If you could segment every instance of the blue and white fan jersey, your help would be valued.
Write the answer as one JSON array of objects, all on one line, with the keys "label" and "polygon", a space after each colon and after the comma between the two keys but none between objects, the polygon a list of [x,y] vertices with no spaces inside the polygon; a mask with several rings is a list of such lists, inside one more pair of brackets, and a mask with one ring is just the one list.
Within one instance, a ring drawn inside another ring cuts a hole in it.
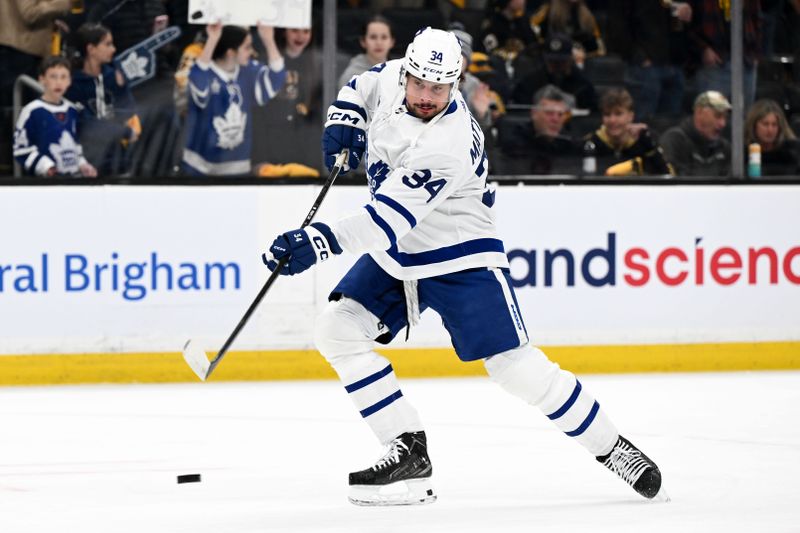
[{"label": "blue and white fan jersey", "polygon": [[250,160],[252,140],[252,124],[250,110],[253,105],[264,105],[282,88],[286,77],[283,59],[268,67],[254,60],[245,66],[239,66],[231,73],[226,72],[213,63],[205,64],[199,61],[192,66],[189,75],[189,107],[186,127],[188,134],[183,156],[183,163],[187,170],[195,174],[216,175],[248,174],[251,170]]},{"label": "blue and white fan jersey", "polygon": [[55,167],[56,173],[60,175],[80,175],[80,164],[86,163],[81,146],[78,141],[77,128],[78,112],[72,103],[65,99],[59,104],[48,103],[41,99],[37,99],[25,106],[18,118],[15,130],[13,152],[15,158],[27,174],[45,176],[51,168]]},{"label": "blue and white fan jersey", "polygon": [[404,89],[398,84],[402,60],[392,60],[356,77],[341,89],[334,107],[355,111],[367,119],[367,153],[365,161],[372,201],[358,212],[330,225],[342,248],[353,253],[369,253],[384,270],[397,279],[406,280],[425,278],[478,267],[509,267],[503,244],[497,234],[493,211],[494,191],[487,183],[488,165],[481,128],[470,113],[462,97],[459,93],[443,113],[427,122],[410,114],[404,104]]}]

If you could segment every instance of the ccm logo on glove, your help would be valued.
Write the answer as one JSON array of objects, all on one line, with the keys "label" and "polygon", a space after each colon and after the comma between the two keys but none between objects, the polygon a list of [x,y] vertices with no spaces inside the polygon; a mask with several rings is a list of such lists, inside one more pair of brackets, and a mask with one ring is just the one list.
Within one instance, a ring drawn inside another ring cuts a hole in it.
[{"label": "ccm logo on glove", "polygon": [[352,126],[358,126],[361,119],[359,116],[352,116],[346,113],[337,111],[338,112],[332,112],[328,114],[328,121],[335,121],[339,123],[343,123],[348,122],[352,124]]},{"label": "ccm logo on glove", "polygon": [[350,102],[336,101],[329,107],[322,140],[322,146],[325,164],[329,170],[333,167],[336,157],[344,149],[348,150],[349,154],[341,172],[345,173],[350,170],[357,168],[366,149],[366,134],[364,127],[367,117],[366,111],[359,106]]},{"label": "ccm logo on glove", "polygon": [[303,229],[292,230],[279,235],[273,242],[268,251],[262,254],[262,260],[271,271],[275,270],[282,259],[286,259],[285,263],[280,271],[280,275],[294,275],[306,270],[318,262],[324,261],[335,255],[342,253],[342,250],[329,227],[322,223],[314,223]]}]

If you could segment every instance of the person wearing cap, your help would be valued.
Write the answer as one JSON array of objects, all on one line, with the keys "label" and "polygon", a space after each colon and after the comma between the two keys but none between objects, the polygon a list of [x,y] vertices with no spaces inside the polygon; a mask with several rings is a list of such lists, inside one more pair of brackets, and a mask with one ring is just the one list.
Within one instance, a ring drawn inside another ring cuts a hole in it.
[{"label": "person wearing cap", "polygon": [[568,35],[556,33],[547,38],[543,52],[544,63],[518,80],[511,97],[512,102],[523,104],[528,104],[537,90],[546,85],[551,84],[574,96],[577,108],[593,111],[597,110],[597,96],[593,85],[575,64],[572,52],[573,48],[573,41]]},{"label": "person wearing cap", "polygon": [[731,168],[731,149],[729,141],[722,136],[728,120],[731,104],[722,93],[715,91],[705,91],[695,99],[692,116],[686,118],[680,124],[669,129],[662,134],[660,141],[666,159],[673,167],[678,176],[729,176]]},{"label": "person wearing cap", "polygon": [[526,0],[490,0],[493,10],[491,14],[483,23],[479,41],[476,46],[479,50],[490,54],[494,53],[502,56],[508,60],[512,60],[529,46],[536,46],[537,38],[530,24],[529,18],[526,14]]},{"label": "person wearing cap", "polygon": [[574,40],[573,53],[576,64],[582,67],[585,58],[605,55],[605,46],[596,19],[584,0],[550,0],[539,7],[530,18],[531,25],[537,36],[540,43],[544,43],[552,33],[561,33],[569,35]]}]

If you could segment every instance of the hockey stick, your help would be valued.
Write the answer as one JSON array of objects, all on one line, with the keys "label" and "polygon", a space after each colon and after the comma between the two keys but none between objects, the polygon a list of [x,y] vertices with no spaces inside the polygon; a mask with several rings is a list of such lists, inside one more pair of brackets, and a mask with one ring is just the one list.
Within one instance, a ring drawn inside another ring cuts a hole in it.
[{"label": "hockey stick", "polygon": [[[282,258],[269,277],[239,322],[214,358],[210,361],[205,351],[190,339],[186,342],[183,348],[183,356],[188,365],[202,381],[206,381],[222,359],[265,295],[278,277],[288,258]],[[322,188],[300,228],[304,228],[310,224],[328,191],[340,172],[348,155],[346,148],[338,155],[332,168]]]}]

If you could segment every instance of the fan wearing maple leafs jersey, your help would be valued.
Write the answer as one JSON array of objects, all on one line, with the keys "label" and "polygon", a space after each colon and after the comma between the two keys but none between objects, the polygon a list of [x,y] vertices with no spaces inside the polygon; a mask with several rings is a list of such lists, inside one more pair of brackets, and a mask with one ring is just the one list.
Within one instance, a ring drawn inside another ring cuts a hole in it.
[{"label": "fan wearing maple leafs jersey", "polygon": [[18,117],[14,137],[14,156],[26,174],[41,176],[77,176],[96,177],[97,171],[84,157],[82,148],[77,139],[77,120],[78,112],[72,103],[62,97],[70,84],[70,62],[62,57],[49,57],[41,64],[39,80],[44,90],[43,95],[25,106]]},{"label": "fan wearing maple leafs jersey", "polygon": [[264,65],[252,59],[253,51],[252,39],[247,29],[235,26],[226,26],[216,23],[207,26],[208,38],[200,55],[189,72],[188,97],[187,135],[182,164],[184,172],[189,175],[218,175],[222,176],[245,175],[251,172],[252,123],[250,110],[253,104],[264,105],[282,88],[286,77],[283,59],[274,41],[274,27],[258,24],[258,33],[266,49],[268,64]]}]

